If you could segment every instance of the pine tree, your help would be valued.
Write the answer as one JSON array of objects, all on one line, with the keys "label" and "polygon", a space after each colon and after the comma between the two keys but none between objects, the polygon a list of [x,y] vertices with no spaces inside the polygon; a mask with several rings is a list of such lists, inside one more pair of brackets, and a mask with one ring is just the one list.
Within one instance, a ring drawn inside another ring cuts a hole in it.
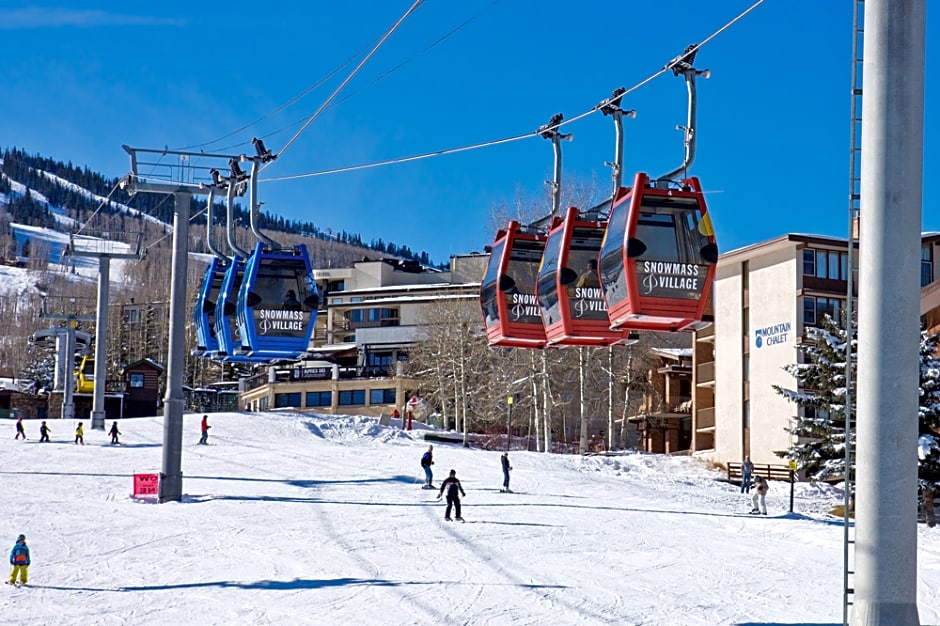
[{"label": "pine tree", "polygon": [[935,492],[940,488],[940,357],[937,350],[940,345],[940,334],[930,334],[922,331],[920,348],[919,423],[918,457],[919,461],[918,474],[920,485],[924,490]]},{"label": "pine tree", "polygon": [[[820,480],[841,476],[845,474],[845,373],[847,332],[827,315],[820,326],[807,328],[804,341],[799,348],[804,358],[804,363],[787,365],[784,369],[797,380],[798,391],[773,385],[776,392],[803,409],[802,414],[795,417],[795,423],[784,430],[797,437],[797,442],[787,450],[775,452],[779,456],[796,461],[799,469],[805,471],[810,478]],[[851,441],[854,446],[854,430]]]}]

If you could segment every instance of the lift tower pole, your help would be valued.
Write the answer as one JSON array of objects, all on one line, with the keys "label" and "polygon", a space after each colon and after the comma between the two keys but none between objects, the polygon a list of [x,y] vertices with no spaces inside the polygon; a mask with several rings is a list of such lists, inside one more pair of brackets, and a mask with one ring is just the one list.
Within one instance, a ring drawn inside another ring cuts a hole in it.
[{"label": "lift tower pole", "polygon": [[69,254],[73,257],[88,257],[98,259],[99,267],[95,346],[95,364],[92,413],[92,429],[105,430],[105,401],[107,362],[107,340],[110,275],[110,260],[115,259],[128,259],[139,260],[142,233],[109,229],[105,230],[83,229],[81,231],[70,235]]},{"label": "lift tower pole", "polygon": [[860,271],[864,287],[859,294],[857,416],[856,586],[851,625],[856,626],[918,626],[917,597],[917,465],[920,296],[925,40],[926,1],[866,0],[864,10],[864,42],[861,201],[862,224],[859,237]]},{"label": "lift tower pole", "polygon": [[[193,195],[209,195],[209,189],[214,184],[210,170],[227,166],[229,162],[243,160],[242,156],[134,148],[124,145],[124,149],[131,157],[131,172],[121,183],[131,193],[173,194],[175,206],[174,220],[167,375],[167,387],[164,402],[164,427],[163,460],[159,490],[159,502],[181,501],[182,495],[182,477],[181,466],[184,399],[182,387],[186,359],[185,344],[186,281],[188,270],[188,244],[191,200]],[[178,156],[178,163],[173,163],[167,156]],[[191,164],[196,161],[211,163],[205,166]],[[147,169],[148,174],[141,174],[141,168]],[[208,182],[196,182],[197,178]]]}]

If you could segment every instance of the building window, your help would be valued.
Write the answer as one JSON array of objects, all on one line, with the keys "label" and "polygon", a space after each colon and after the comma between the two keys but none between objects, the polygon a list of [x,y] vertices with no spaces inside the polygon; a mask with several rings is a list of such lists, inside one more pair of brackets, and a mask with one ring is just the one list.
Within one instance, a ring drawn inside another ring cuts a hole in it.
[{"label": "building window", "polygon": [[365,405],[365,390],[347,390],[345,391],[340,391],[338,397],[338,404],[344,406],[356,405],[361,406]]},{"label": "building window", "polygon": [[126,311],[127,315],[127,323],[136,323],[138,320],[138,311],[135,309],[130,309]]},{"label": "building window", "polygon": [[315,391],[306,393],[306,407],[329,407],[332,403],[332,393],[329,391]]},{"label": "building window", "polygon": [[814,249],[806,248],[803,251],[803,276],[816,276],[815,252]]},{"label": "building window", "polygon": [[816,324],[816,298],[811,296],[803,296],[803,324],[813,326]]},{"label": "building window", "polygon": [[275,408],[301,408],[301,392],[294,392],[290,393],[275,394]]},{"label": "building window", "polygon": [[129,383],[131,388],[144,388],[144,378],[145,378],[143,373],[131,373]]},{"label": "building window", "polygon": [[819,296],[803,296],[803,324],[814,326],[821,323],[825,315],[829,315],[835,323],[841,326],[842,320],[842,311],[844,308],[844,299],[823,297]]},{"label": "building window", "polygon": [[370,398],[370,405],[377,404],[394,404],[396,399],[395,389],[372,389],[369,394]]},{"label": "building window", "polygon": [[269,406],[269,397],[265,396],[258,399],[258,406],[257,410],[262,411],[266,411]]},{"label": "building window", "polygon": [[804,248],[803,253],[803,275],[834,280],[847,280],[847,253],[834,250]]},{"label": "building window", "polygon": [[933,246],[929,244],[922,246],[921,253],[921,288],[933,282]]}]

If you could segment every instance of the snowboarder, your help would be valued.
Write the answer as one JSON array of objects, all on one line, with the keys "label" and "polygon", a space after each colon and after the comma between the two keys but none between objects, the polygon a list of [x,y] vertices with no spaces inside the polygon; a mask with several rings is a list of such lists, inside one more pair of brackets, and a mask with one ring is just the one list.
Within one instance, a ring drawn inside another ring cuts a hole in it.
[{"label": "snowboarder", "polygon": [[504,452],[501,457],[501,463],[504,479],[502,492],[511,493],[509,488],[510,474],[510,470],[512,470],[508,457],[508,452]]},{"label": "snowboarder", "polygon": [[465,497],[465,493],[459,480],[456,476],[456,470],[451,469],[449,477],[443,481],[437,499],[440,499],[446,490],[447,494],[446,499],[447,505],[445,515],[445,521],[452,521],[451,514],[452,506],[454,509],[456,520],[463,522],[464,521],[461,515],[461,508],[460,495]]},{"label": "snowboarder", "polygon": [[746,456],[741,466],[742,477],[741,488],[741,493],[749,493],[751,485],[753,472],[754,468],[753,464],[750,460],[749,456]]},{"label": "snowboarder", "polygon": [[433,464],[433,445],[429,445],[428,450],[423,455],[420,462],[422,468],[424,469],[426,481],[424,488],[428,489],[432,489],[434,488],[432,483],[433,475],[431,468]]},{"label": "snowboarder", "polygon": [[46,421],[42,421],[40,428],[40,432],[41,436],[39,442],[50,442],[49,435],[50,431],[47,425]]},{"label": "snowboarder", "polygon": [[28,567],[30,564],[30,557],[25,535],[20,534],[17,539],[10,556],[10,562],[13,567],[8,584],[17,584],[17,577],[19,577],[19,585],[25,585],[28,581]]},{"label": "snowboarder", "polygon": [[208,431],[210,427],[208,424],[208,415],[203,415],[201,423],[201,437],[198,443],[202,445],[207,445]]},{"label": "snowboarder", "polygon": [[768,482],[760,476],[758,475],[754,477],[753,486],[755,488],[755,492],[752,497],[753,507],[749,514],[758,514],[767,515],[765,496],[769,489]]},{"label": "snowboarder", "polygon": [[113,421],[109,434],[111,437],[111,444],[120,444],[118,437],[121,433],[118,428],[117,421]]},{"label": "snowboarder", "polygon": [[84,445],[83,432],[83,423],[79,422],[75,432],[75,444],[79,444]]},{"label": "snowboarder", "polygon": [[24,440],[27,439],[22,421],[23,419],[22,417],[18,417],[16,424],[16,432],[15,439],[19,439],[21,435]]}]

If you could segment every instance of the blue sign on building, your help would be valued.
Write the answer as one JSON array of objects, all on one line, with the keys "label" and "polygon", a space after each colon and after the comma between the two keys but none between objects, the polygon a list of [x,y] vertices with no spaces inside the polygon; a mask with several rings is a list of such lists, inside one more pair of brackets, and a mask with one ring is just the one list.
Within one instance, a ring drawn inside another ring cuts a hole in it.
[{"label": "blue sign on building", "polygon": [[755,330],[755,344],[756,348],[760,348],[765,345],[769,346],[786,343],[788,335],[791,330],[791,322],[785,322],[778,324],[772,325],[761,328]]}]

